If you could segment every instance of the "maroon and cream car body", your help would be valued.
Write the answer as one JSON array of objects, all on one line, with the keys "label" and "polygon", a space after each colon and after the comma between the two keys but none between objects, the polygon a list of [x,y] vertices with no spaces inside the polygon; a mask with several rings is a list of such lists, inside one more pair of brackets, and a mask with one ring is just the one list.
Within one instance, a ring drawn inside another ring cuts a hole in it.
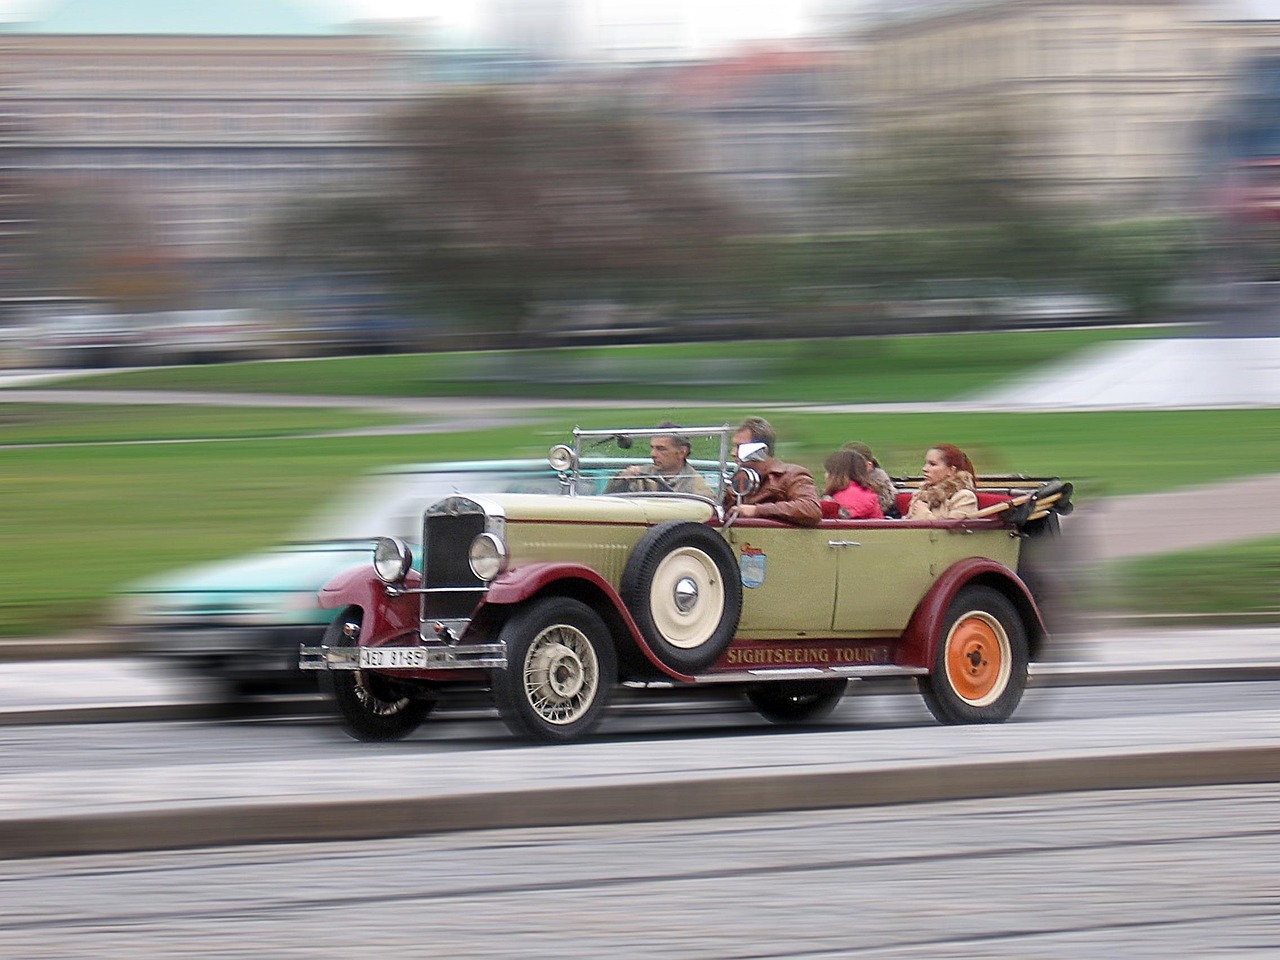
[{"label": "maroon and cream car body", "polygon": [[301,648],[301,667],[322,671],[344,729],[361,740],[405,737],[452,694],[487,690],[513,733],[558,742],[585,734],[598,722],[614,688],[738,688],[766,718],[779,723],[811,721],[831,711],[852,679],[915,677],[929,709],[943,723],[1001,722],[1013,713],[1025,688],[1029,663],[1044,647],[1048,633],[1037,598],[1044,574],[1031,568],[1031,555],[1052,552],[1060,515],[1069,512],[1071,486],[1058,480],[1010,479],[983,487],[978,518],[930,521],[825,519],[810,528],[739,516],[734,505],[759,482],[749,463],[730,459],[731,427],[681,429],[692,442],[713,497],[679,492],[652,475],[628,481],[632,488],[603,495],[579,481],[580,466],[588,455],[598,465],[601,445],[630,449],[633,439],[664,435],[658,429],[574,430],[572,442],[553,448],[549,462],[563,475],[569,496],[511,493],[455,494],[424,505],[419,563],[403,540],[380,539],[371,564],[348,570],[321,589],[320,605],[336,613],[321,645]]}]

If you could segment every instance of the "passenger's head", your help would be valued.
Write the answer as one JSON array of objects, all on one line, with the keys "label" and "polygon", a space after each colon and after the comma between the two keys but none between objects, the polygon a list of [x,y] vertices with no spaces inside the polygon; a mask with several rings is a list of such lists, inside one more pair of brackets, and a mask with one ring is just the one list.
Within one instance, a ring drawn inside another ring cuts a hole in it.
[{"label": "passenger's head", "polygon": [[874,469],[880,466],[870,447],[865,443],[857,441],[851,441],[844,444],[842,448],[843,450],[856,452],[862,456],[867,462],[870,468]]},{"label": "passenger's head", "polygon": [[831,495],[846,488],[852,483],[864,488],[868,488],[870,467],[866,459],[858,452],[848,449],[842,449],[829,456],[824,465],[826,480],[824,494]]},{"label": "passenger's head", "polygon": [[738,446],[745,443],[757,442],[766,444],[769,455],[772,456],[775,442],[774,430],[768,421],[759,417],[747,417],[739,426],[733,435],[734,454],[736,459]]},{"label": "passenger's head", "polygon": [[[652,461],[660,473],[667,474],[678,473],[684,466],[691,451],[691,443],[688,437],[676,432],[650,437],[650,453]],[[677,428],[677,424],[671,421],[665,421],[657,425],[661,428]]]},{"label": "passenger's head", "polygon": [[962,471],[976,477],[976,472],[968,456],[956,446],[943,443],[930,448],[926,454],[923,474],[926,481],[930,483],[938,483]]}]

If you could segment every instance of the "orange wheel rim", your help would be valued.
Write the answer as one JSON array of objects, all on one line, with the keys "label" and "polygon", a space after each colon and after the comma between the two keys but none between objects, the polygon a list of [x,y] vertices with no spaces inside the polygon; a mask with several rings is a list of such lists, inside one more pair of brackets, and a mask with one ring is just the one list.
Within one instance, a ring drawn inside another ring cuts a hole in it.
[{"label": "orange wheel rim", "polygon": [[1007,635],[1000,623],[988,614],[975,611],[964,615],[958,619],[948,635],[945,648],[945,667],[951,687],[962,700],[973,706],[985,706],[997,699],[1006,688],[1011,670],[1011,652]]}]

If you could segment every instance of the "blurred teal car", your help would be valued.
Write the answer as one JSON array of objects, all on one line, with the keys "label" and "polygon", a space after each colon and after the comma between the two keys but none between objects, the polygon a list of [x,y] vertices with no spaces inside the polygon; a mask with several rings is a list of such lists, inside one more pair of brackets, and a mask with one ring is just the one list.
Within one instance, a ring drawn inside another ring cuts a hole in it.
[{"label": "blurred teal car", "polygon": [[146,657],[188,675],[217,682],[230,697],[314,689],[314,679],[297,668],[299,644],[318,642],[333,614],[317,606],[318,589],[331,577],[352,566],[369,563],[374,538],[391,534],[411,543],[420,543],[422,505],[454,492],[506,492],[555,494],[563,491],[562,481],[544,459],[453,462],[396,466],[375,472],[304,526],[297,539],[258,553],[188,568],[131,585],[119,596],[113,623],[127,643]]}]

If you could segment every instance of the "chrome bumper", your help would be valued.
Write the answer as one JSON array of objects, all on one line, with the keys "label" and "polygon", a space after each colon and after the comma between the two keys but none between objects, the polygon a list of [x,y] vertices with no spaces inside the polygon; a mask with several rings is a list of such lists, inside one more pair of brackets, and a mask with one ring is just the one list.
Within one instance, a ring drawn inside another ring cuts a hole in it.
[{"label": "chrome bumper", "polygon": [[429,670],[505,669],[507,665],[505,645],[500,643],[446,645],[442,644],[376,647],[337,647],[300,645],[298,669],[319,671],[369,669],[386,672]]},{"label": "chrome bumper", "polygon": [[298,666],[300,670],[359,670],[358,648],[352,647],[309,646],[304,644],[299,646],[299,659]]}]

